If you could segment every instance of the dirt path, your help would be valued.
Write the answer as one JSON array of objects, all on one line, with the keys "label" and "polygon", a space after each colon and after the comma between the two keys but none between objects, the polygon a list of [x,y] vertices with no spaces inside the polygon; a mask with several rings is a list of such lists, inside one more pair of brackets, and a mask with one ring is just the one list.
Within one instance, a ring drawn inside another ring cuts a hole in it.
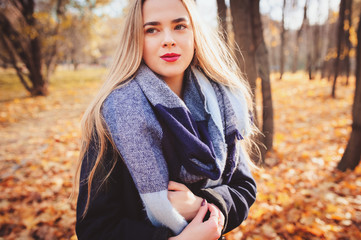
[{"label": "dirt path", "polygon": [[75,205],[69,201],[72,185],[73,170],[78,156],[80,133],[80,122],[82,114],[94,94],[94,88],[82,89],[82,96],[80,97],[72,91],[68,90],[59,91],[47,97],[16,99],[11,102],[3,102],[1,108],[7,110],[6,114],[11,115],[6,122],[1,122],[0,154],[0,215],[0,240],[2,236],[8,239],[28,239],[32,237],[36,239],[68,239],[74,235],[75,213]]}]

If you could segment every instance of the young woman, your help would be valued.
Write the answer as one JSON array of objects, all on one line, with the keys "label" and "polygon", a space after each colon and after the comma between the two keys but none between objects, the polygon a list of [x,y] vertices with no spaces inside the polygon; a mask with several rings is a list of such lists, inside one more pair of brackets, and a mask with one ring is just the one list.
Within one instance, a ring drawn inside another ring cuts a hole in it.
[{"label": "young woman", "polygon": [[103,86],[85,113],[82,124],[82,145],[78,169],[80,173],[80,187],[78,198],[76,231],[79,239],[200,239],[208,240],[217,239],[223,234],[235,228],[247,217],[249,209],[256,197],[256,185],[247,166],[250,162],[248,153],[250,137],[255,131],[250,115],[252,104],[249,90],[227,48],[217,35],[206,28],[197,14],[194,0],[133,0],[123,25],[120,42],[113,65]]}]

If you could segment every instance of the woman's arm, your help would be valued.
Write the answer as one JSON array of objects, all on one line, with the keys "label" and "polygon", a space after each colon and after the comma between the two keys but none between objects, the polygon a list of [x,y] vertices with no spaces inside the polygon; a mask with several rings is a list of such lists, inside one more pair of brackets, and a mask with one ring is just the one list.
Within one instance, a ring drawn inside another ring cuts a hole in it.
[{"label": "woman's arm", "polygon": [[79,240],[93,240],[103,239],[114,240],[118,239],[131,240],[136,240],[141,239],[148,240],[167,240],[171,236],[171,232],[168,228],[164,227],[154,227],[144,222],[138,221],[133,220],[125,218],[119,218],[113,219],[113,217],[103,214],[95,217],[86,216],[82,221],[78,221],[76,225],[76,230],[77,236]]},{"label": "woman's arm", "polygon": [[203,199],[193,194],[191,190],[186,186],[183,184],[177,182],[171,181],[170,181],[168,185],[168,198],[173,206],[188,222],[192,221],[197,214],[201,206],[202,201]]},{"label": "woman's arm", "polygon": [[[93,166],[97,151],[93,141],[91,142],[82,164],[81,168],[79,190],[77,205],[77,210],[76,233],[79,240],[87,239],[122,239],[126,240],[141,239],[156,239],[165,240],[172,236],[170,229],[163,227],[154,227],[150,222],[146,220],[146,216],[143,210],[143,205],[133,181],[124,163],[119,159],[108,180],[103,185],[100,178],[94,178],[91,190],[89,206],[85,215],[83,214],[86,206],[88,194],[88,188],[87,179]],[[107,172],[111,168],[111,164],[103,164]],[[105,157],[105,159],[111,159],[112,155],[110,152]]]},{"label": "woman's arm", "polygon": [[225,217],[224,229],[224,233],[231,231],[234,228],[238,226],[247,218],[249,209],[255,200],[256,194],[256,184],[246,165],[241,162],[232,177],[230,183],[209,188],[200,189],[193,193],[183,184],[170,181],[168,188],[168,197],[173,205],[181,215],[189,221],[193,219],[197,212],[200,206],[200,202],[202,198],[216,205],[221,211]]},{"label": "woman's arm", "polygon": [[[122,199],[120,201],[108,194],[103,194],[95,195],[87,213],[83,219],[81,213],[84,206],[85,189],[79,188],[83,194],[79,195],[77,214],[76,232],[79,240],[86,239],[122,239],[126,240],[151,239],[164,240],[168,239],[173,240],[215,240],[219,238],[222,231],[224,220],[223,214],[213,204],[209,204],[204,200],[201,205],[197,214],[187,227],[177,236],[171,237],[171,230],[165,227],[154,227],[144,220],[136,220],[125,217],[126,209],[132,206],[122,204]],[[205,221],[203,220],[208,210],[211,216]],[[133,191],[128,188],[128,198],[133,195]],[[136,203],[138,199],[133,199]],[[133,218],[137,217],[133,213]]]},{"label": "woman's arm", "polygon": [[[102,178],[95,176],[91,185],[89,205],[85,214],[84,213],[87,204],[88,192],[88,179],[91,169],[93,168],[98,151],[95,143],[97,138],[95,136],[90,143],[81,165],[79,184],[79,191],[76,212],[76,233],[79,240],[86,239],[94,240],[101,239],[113,239],[136,240],[140,239],[151,240],[165,240],[174,235],[170,229],[165,227],[154,227],[147,218],[142,201],[140,198],[139,193],[129,172],[125,164],[118,155],[114,169],[111,161],[103,161],[104,171],[108,172],[113,168],[113,171],[105,183]],[[103,159],[111,160],[114,156],[111,149],[107,149]]]},{"label": "woman's arm", "polygon": [[201,189],[193,194],[206,199],[207,201],[216,205],[221,211],[225,217],[225,221],[223,233],[226,233],[239,226],[248,216],[249,209],[254,202],[255,202],[257,190],[256,188],[256,184],[251,174],[247,165],[242,161],[240,161],[237,168],[232,177],[229,183],[218,186],[207,188]]}]

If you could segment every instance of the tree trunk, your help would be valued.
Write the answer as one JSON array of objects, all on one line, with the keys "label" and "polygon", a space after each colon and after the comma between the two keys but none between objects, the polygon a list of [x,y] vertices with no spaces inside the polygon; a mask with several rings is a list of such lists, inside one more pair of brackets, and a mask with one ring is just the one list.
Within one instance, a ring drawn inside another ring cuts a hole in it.
[{"label": "tree trunk", "polygon": [[31,69],[29,78],[32,79],[33,85],[32,96],[47,95],[48,93],[48,82],[46,77],[45,79],[42,73],[42,57],[41,52],[40,39],[39,38],[35,38],[31,40],[30,46],[31,46],[29,50],[31,58],[32,58],[33,64],[29,64],[30,67],[31,65]]},{"label": "tree trunk", "polygon": [[[255,100],[255,94],[257,71],[262,81],[263,113],[262,130],[265,136],[260,136],[260,142],[266,146],[268,150],[272,149],[273,143],[273,112],[270,77],[270,70],[267,50],[263,36],[263,32],[260,12],[259,11],[259,0],[231,0],[231,11],[233,19],[233,24],[235,35],[235,40],[243,53],[245,61],[244,62],[240,62],[241,68],[246,74],[254,96],[254,102]],[[265,156],[266,150],[263,146],[259,146],[261,150],[263,164],[265,161]],[[254,109],[255,115],[255,122],[259,126],[257,118],[256,109]],[[238,55],[238,59],[242,59],[240,55]]]},{"label": "tree trunk", "polygon": [[320,70],[320,64],[321,52],[322,42],[320,42],[324,39],[320,37],[321,33],[321,26],[317,24],[318,25],[314,25],[314,32],[313,36],[314,36],[313,40],[314,44],[314,56],[312,62],[314,67],[314,71],[317,72]]},{"label": "tree trunk", "polygon": [[[58,55],[58,50],[59,40],[55,40],[54,44],[53,44],[49,50],[48,54],[44,57],[44,63],[46,71],[46,78],[48,79],[51,74],[55,71],[57,65]],[[61,23],[61,19],[64,17],[65,11],[65,0],[57,0],[56,9],[56,26],[53,31],[52,36],[57,36],[59,33]]]},{"label": "tree trunk", "polygon": [[342,46],[342,40],[344,36],[344,25],[345,19],[346,1],[348,0],[341,0],[339,12],[338,32],[337,35],[337,56],[335,60],[334,67],[334,79],[332,87],[332,91],[331,95],[334,99],[336,96],[336,84],[339,71],[340,59],[341,52]]},{"label": "tree trunk", "polygon": [[282,17],[282,24],[281,28],[282,28],[281,34],[281,38],[280,55],[280,78],[278,79],[282,80],[283,75],[284,71],[284,54],[285,36],[285,29],[284,20],[285,14],[286,0],[284,0],[283,4]]},{"label": "tree trunk", "polygon": [[326,36],[327,45],[326,54],[323,59],[321,73],[321,79],[326,78],[327,78],[328,81],[330,81],[330,77],[331,69],[332,63],[331,65],[332,60],[328,55],[330,52],[334,43],[332,39],[334,38],[333,29],[333,24],[330,23],[331,15],[331,11],[332,10],[328,9],[328,17],[326,23],[326,29],[324,34],[322,35]]},{"label": "tree trunk", "polygon": [[217,11],[219,19],[219,29],[222,34],[223,37],[226,42],[227,42],[227,35],[228,37],[227,30],[227,7],[225,3],[225,0],[217,0]]},{"label": "tree trunk", "polygon": [[[12,3],[8,0],[4,9],[0,9],[0,28],[2,36],[1,40],[3,45],[6,46],[6,50],[11,58],[11,63],[24,87],[30,92],[32,96],[44,95],[48,95],[48,88],[47,79],[44,79],[42,72],[42,57],[39,37],[30,37],[29,35],[19,32],[17,26],[12,24],[23,24],[27,27],[31,28],[35,28],[36,21],[33,15],[34,13],[35,5],[34,0],[24,1],[16,1],[16,3]],[[21,60],[28,70],[28,74],[23,73],[17,65],[16,58]],[[30,84],[26,83],[25,76],[27,74]],[[20,17],[13,17],[18,16]]]},{"label": "tree trunk", "polygon": [[0,34],[0,39],[2,44],[4,48],[7,52],[10,59],[10,61],[9,61],[15,70],[19,78],[25,89],[29,92],[33,91],[26,81],[24,77],[24,75],[20,68],[17,65],[16,58],[14,53],[8,44],[7,41],[4,36]]},{"label": "tree trunk", "polygon": [[314,41],[310,38],[314,39],[314,37],[312,33],[312,29],[308,22],[307,20],[306,23],[304,27],[306,42],[306,50],[307,54],[306,67],[305,71],[308,72],[309,81],[313,79],[312,73],[314,61],[313,62],[314,56],[314,50],[315,46],[314,45]]},{"label": "tree trunk", "polygon": [[[256,67],[255,51],[255,47],[254,43],[252,39],[252,33],[251,18],[249,12],[251,8],[250,0],[231,0],[230,3],[231,8],[231,12],[233,20],[232,22],[235,36],[235,41],[239,47],[242,52],[236,51],[236,56],[242,72],[244,72],[249,83],[253,94],[254,102],[256,97],[256,80],[257,76]],[[254,119],[256,124],[258,125],[257,114],[256,109],[254,109]]]},{"label": "tree trunk", "polygon": [[300,40],[301,38],[302,32],[306,24],[307,18],[307,12],[308,4],[308,0],[305,3],[304,10],[304,14],[302,23],[300,28],[297,32],[296,39],[296,43],[294,55],[292,71],[294,74],[297,70],[298,66],[298,56],[300,44]]},{"label": "tree trunk", "polygon": [[264,40],[262,23],[261,18],[259,6],[259,0],[254,0],[251,2],[252,6],[251,12],[252,16],[252,23],[253,37],[256,47],[256,59],[257,63],[258,75],[261,79],[263,112],[262,113],[262,131],[265,136],[261,136],[261,141],[267,148],[260,147],[262,156],[265,156],[266,150],[268,151],[272,149],[273,145],[274,121],[273,123],[273,109],[271,87],[269,58],[267,48]]},{"label": "tree trunk", "polygon": [[[312,51],[309,49],[308,48],[307,59],[306,70],[307,70],[309,78],[309,80],[312,80],[313,79],[312,74],[313,61],[312,60]],[[309,47],[311,46],[309,45],[308,45]]]},{"label": "tree trunk", "polygon": [[[356,66],[356,86],[353,105],[352,114],[353,119],[352,130],[350,138],[343,156],[337,167],[339,170],[344,171],[348,169],[355,169],[359,163],[361,158],[361,98],[361,68]],[[357,66],[361,66],[361,13],[360,15],[360,19],[359,23],[357,36],[358,40],[357,53],[357,58],[356,62]]]},{"label": "tree trunk", "polygon": [[347,28],[349,29],[345,29],[345,46],[346,50],[345,57],[345,62],[346,80],[346,87],[349,83],[350,67],[350,56],[349,56],[352,45],[350,39],[350,29],[352,25],[352,0],[348,0],[347,3],[345,15],[346,15],[345,18],[348,22],[349,27]]},{"label": "tree trunk", "polygon": [[[256,80],[257,76],[256,67],[255,44],[253,40],[252,25],[252,20],[250,12],[252,0],[231,0],[230,3],[231,14],[233,19],[232,23],[234,31],[236,45],[237,44],[242,52],[237,51],[235,52],[238,62],[243,73],[245,73],[247,79],[250,85],[253,96],[253,102],[255,102],[256,96]],[[253,110],[254,118],[254,122],[256,126],[259,126],[256,108],[255,105]],[[264,155],[262,155],[262,163],[264,162]],[[259,160],[257,157],[255,161]],[[261,164],[261,162],[257,163]]]},{"label": "tree trunk", "polygon": [[[321,37],[325,32],[325,28],[326,22],[325,24],[321,24],[317,23],[318,24],[314,24],[313,40],[314,44],[314,56],[312,61],[313,63],[314,68],[313,68],[315,73],[317,73],[321,70],[322,60],[322,49],[326,44],[326,39],[325,37]],[[321,0],[318,0],[318,14],[321,14]]]}]

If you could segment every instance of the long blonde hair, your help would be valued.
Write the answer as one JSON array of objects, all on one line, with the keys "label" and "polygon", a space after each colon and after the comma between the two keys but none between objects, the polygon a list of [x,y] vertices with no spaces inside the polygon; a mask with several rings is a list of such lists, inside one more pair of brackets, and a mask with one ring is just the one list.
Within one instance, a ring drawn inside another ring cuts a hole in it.
[{"label": "long blonde hair", "polygon": [[[83,117],[81,124],[82,136],[80,154],[76,170],[73,193],[77,189],[81,166],[82,162],[89,147],[90,142],[95,139],[96,148],[98,149],[97,157],[95,163],[86,180],[88,189],[87,203],[83,215],[84,216],[88,210],[92,183],[95,175],[101,174],[102,184],[107,180],[115,166],[118,158],[116,147],[107,129],[101,113],[101,108],[104,101],[113,90],[121,86],[124,82],[133,78],[142,61],[143,43],[143,29],[142,6],[145,0],[133,0],[130,4],[129,11],[123,23],[120,35],[119,44],[111,67],[104,83],[97,95],[87,109]],[[249,110],[253,110],[253,104],[251,94],[248,83],[244,79],[233,57],[232,53],[227,45],[216,31],[208,28],[202,21],[197,11],[194,0],[180,0],[183,4],[188,12],[193,27],[195,47],[195,55],[191,64],[201,69],[210,79],[236,90],[241,90],[246,98]],[[111,148],[115,154],[113,159],[103,159],[108,148]],[[101,172],[104,160],[109,162],[112,167],[110,171],[106,172]],[[250,145],[251,140],[247,140],[246,145]],[[251,147],[243,146],[249,149]]]}]

